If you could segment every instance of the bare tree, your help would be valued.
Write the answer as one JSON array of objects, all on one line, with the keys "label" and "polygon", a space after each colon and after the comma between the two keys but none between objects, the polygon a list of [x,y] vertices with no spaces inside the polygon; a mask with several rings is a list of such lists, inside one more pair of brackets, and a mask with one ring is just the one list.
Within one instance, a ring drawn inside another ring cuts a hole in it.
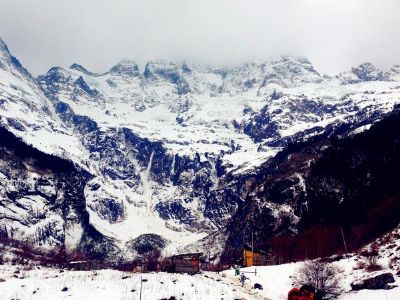
[{"label": "bare tree", "polygon": [[336,299],[341,294],[342,290],[340,282],[340,277],[341,269],[329,263],[318,260],[312,261],[306,261],[303,266],[299,268],[293,279],[293,285],[300,286],[306,284],[311,285],[315,287],[316,291],[315,300],[321,300]]}]

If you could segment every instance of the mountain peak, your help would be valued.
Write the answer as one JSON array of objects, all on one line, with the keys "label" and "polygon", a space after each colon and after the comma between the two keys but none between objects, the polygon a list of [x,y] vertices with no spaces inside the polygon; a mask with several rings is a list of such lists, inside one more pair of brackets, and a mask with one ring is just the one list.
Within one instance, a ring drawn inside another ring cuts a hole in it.
[{"label": "mountain peak", "polygon": [[6,44],[1,38],[0,36],[0,58],[10,59],[11,57],[11,55],[8,48]]},{"label": "mountain peak", "polygon": [[1,37],[0,38],[0,50],[7,50],[8,52],[8,47],[7,46]]},{"label": "mountain peak", "polygon": [[375,65],[369,62],[364,62],[358,66],[351,68],[351,70],[341,73],[336,76],[341,82],[341,84],[351,84],[363,82],[374,81],[391,81],[390,73],[384,72],[376,67]]},{"label": "mountain peak", "polygon": [[78,71],[86,75],[93,76],[99,76],[99,74],[89,71],[84,67],[82,65],[75,63],[73,63],[69,68],[69,69]]},{"label": "mountain peak", "polygon": [[75,63],[74,63],[68,68],[75,70],[83,72],[88,72],[86,68],[85,69],[82,65]]},{"label": "mountain peak", "polygon": [[48,83],[52,83],[64,81],[68,76],[68,74],[64,68],[56,66],[58,67],[53,67],[48,70],[46,74],[38,76],[38,80],[41,81]]},{"label": "mountain peak", "polygon": [[140,74],[140,73],[138,65],[133,60],[127,59],[123,59],[109,70],[110,73],[127,75],[132,77],[141,75]]},{"label": "mountain peak", "polygon": [[395,74],[397,75],[400,74],[400,65],[398,64],[397,64],[393,66],[390,71]]},{"label": "mountain peak", "polygon": [[30,73],[24,68],[18,59],[11,54],[5,42],[0,38],[0,66],[4,64],[4,63],[10,67],[16,70],[22,75],[29,79],[29,80],[34,81],[34,79]]},{"label": "mountain peak", "polygon": [[382,81],[389,80],[389,74],[382,71],[376,67],[376,66],[369,62],[361,63],[358,67],[352,68],[352,73],[353,73],[362,81]]},{"label": "mountain peak", "polygon": [[[170,74],[178,74],[179,70],[178,66],[176,64],[160,59],[156,60],[150,61],[146,64],[145,68],[144,73],[145,78],[151,78],[159,76],[162,77],[169,77]],[[171,81],[175,81],[177,80],[173,80]]]}]

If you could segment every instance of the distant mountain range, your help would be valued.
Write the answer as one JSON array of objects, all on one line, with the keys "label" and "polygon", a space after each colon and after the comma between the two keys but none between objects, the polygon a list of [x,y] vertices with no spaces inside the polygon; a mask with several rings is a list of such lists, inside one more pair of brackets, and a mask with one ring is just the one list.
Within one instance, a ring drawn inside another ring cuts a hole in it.
[{"label": "distant mountain range", "polygon": [[[260,247],[265,247],[266,240],[281,235],[294,236],[313,225],[344,222],[348,231],[366,220],[361,218],[355,222],[338,218],[344,205],[348,209],[376,207],[377,201],[389,195],[397,198],[396,168],[385,173],[388,161],[397,167],[397,112],[391,113],[400,101],[400,65],[384,73],[368,62],[333,77],[320,75],[308,60],[303,58],[283,57],[226,68],[186,63],[178,64],[161,61],[148,62],[143,71],[132,60],[123,60],[102,74],[94,73],[75,63],[68,69],[53,67],[47,73],[34,78],[9,51],[5,43],[0,39],[0,234],[47,249],[65,246],[67,252],[80,251],[90,256],[105,259],[131,259],[159,248],[164,254],[193,249],[207,251],[215,255],[231,255],[246,242],[246,224],[253,224]],[[396,220],[381,227],[393,227]],[[393,135],[382,136],[386,131]]]}]

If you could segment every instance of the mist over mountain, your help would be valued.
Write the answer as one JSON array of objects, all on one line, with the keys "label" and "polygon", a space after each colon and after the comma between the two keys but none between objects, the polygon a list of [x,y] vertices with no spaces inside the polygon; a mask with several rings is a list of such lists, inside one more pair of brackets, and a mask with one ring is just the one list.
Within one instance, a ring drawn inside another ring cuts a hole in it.
[{"label": "mist over mountain", "polygon": [[106,1],[89,0],[81,1],[77,0],[63,1],[41,0],[40,3],[21,1],[2,1],[0,12],[0,34],[9,44],[12,51],[35,76],[43,73],[52,66],[61,66],[65,68],[75,62],[82,63],[94,72],[102,72],[122,58],[134,58],[142,70],[149,60],[163,59],[168,61],[198,63],[232,67],[246,62],[263,61],[271,57],[283,55],[307,57],[321,74],[333,75],[367,61],[371,62],[386,71],[400,61],[399,31],[400,23],[398,16],[400,5],[397,0],[340,0],[332,1],[296,0],[251,0],[244,2],[240,0],[210,0],[192,1],[182,0],[162,1],[158,0],[138,1],[116,0],[111,4]]}]

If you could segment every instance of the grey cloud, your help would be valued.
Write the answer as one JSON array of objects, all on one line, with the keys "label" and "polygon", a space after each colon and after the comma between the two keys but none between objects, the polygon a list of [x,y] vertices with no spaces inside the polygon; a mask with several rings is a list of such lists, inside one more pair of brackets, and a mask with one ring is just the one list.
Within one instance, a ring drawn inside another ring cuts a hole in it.
[{"label": "grey cloud", "polygon": [[400,10],[400,1],[396,0],[145,0],[141,1],[115,0],[0,0],[0,34],[11,50],[29,70],[36,74],[42,73],[54,65],[68,66],[75,61],[94,71],[105,71],[122,58],[130,58],[143,65],[149,60],[159,58],[175,61],[184,60],[222,65],[232,65],[247,61],[260,60],[279,55],[307,56],[322,73],[335,73],[365,61],[371,61],[385,69],[400,61],[400,19],[397,15]]}]

